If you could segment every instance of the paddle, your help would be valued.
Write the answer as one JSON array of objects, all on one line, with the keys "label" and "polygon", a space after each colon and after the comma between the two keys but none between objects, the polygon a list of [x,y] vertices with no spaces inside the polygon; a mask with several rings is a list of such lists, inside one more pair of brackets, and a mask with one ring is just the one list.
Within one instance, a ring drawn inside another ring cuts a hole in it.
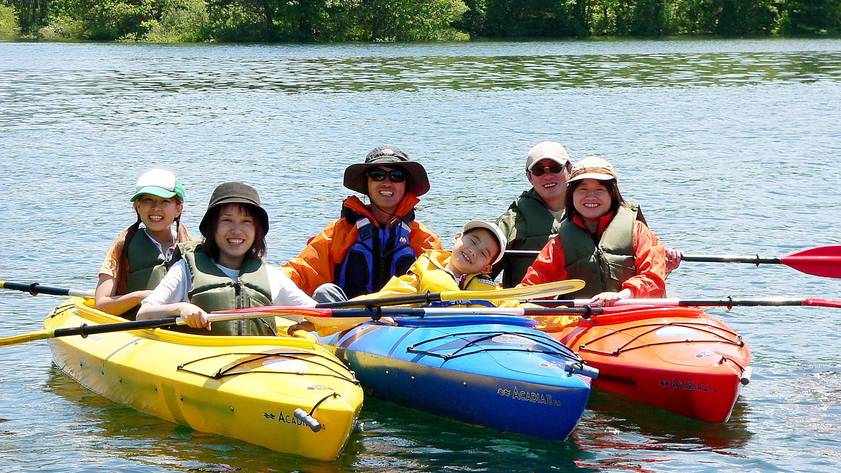
[{"label": "paddle", "polygon": [[[807,274],[825,277],[841,278],[841,245],[814,248],[779,258],[762,258],[758,256],[725,256],[703,255],[682,255],[681,260],[692,262],[718,262],[755,264],[757,267],[761,264],[782,264]],[[518,250],[506,250],[505,257],[535,258],[540,251]]]},{"label": "paddle", "polygon": [[[617,307],[521,307],[513,308],[479,307],[462,308],[450,307],[431,307],[419,308],[399,307],[335,308],[331,309],[323,308],[307,309],[309,308],[282,306],[267,306],[219,311],[214,313],[223,314],[248,314],[252,316],[302,316],[318,328],[327,327],[336,327],[359,324],[372,320],[379,320],[382,316],[395,317],[399,316],[420,317],[463,316],[501,316],[520,317],[526,315],[580,315],[585,318],[594,315],[608,314],[654,307],[649,306]],[[521,324],[526,324],[528,319],[522,319]],[[518,323],[512,320],[512,324]]]},{"label": "paddle", "polygon": [[826,277],[841,278],[841,245],[837,246],[828,246],[810,249],[780,258],[767,258],[739,256],[684,255],[680,258],[684,261],[701,262],[719,262],[748,263],[757,265],[764,264],[782,264],[807,274]]},{"label": "paddle", "polygon": [[[186,325],[185,321],[179,317],[171,317],[158,319],[132,321],[95,325],[83,325],[76,327],[68,327],[56,329],[47,329],[0,339],[0,346],[15,345],[37,340],[56,338],[70,336],[80,336],[84,338],[93,334],[97,334],[180,325]],[[210,322],[217,322],[253,318],[264,316],[258,313],[224,311],[224,313],[213,312],[207,317]],[[299,315],[292,313],[294,309],[300,310],[303,315],[318,310],[299,307],[288,307],[288,315]]]},{"label": "paddle", "polygon": [[572,279],[541,284],[504,289],[481,291],[450,291],[438,293],[429,293],[367,299],[363,299],[317,304],[318,308],[369,307],[375,307],[406,304],[428,304],[432,302],[443,301],[497,300],[533,298],[563,294],[576,291],[584,287],[584,281],[576,279]]},{"label": "paddle", "polygon": [[[793,298],[773,297],[757,299],[741,299],[729,297],[723,299],[679,299],[675,298],[649,299],[622,299],[615,302],[616,306],[637,305],[652,307],[665,307],[688,306],[702,307],[717,306],[731,308],[737,306],[816,306],[841,308],[841,300],[833,300],[817,298]],[[570,307],[587,307],[589,299],[562,300],[550,299],[548,300],[530,300],[531,303],[554,306],[559,305]]]},{"label": "paddle", "polygon": [[38,294],[44,294],[64,296],[73,296],[87,298],[93,298],[95,294],[85,291],[64,289],[46,286],[42,286],[36,282],[29,284],[4,281],[0,281],[0,288],[10,289],[27,292],[34,296]]},{"label": "paddle", "polygon": [[593,307],[588,305],[589,299],[563,300],[530,300],[529,302],[541,305],[567,307],[469,308],[395,308],[383,307],[316,309],[280,306],[266,306],[217,312],[219,313],[284,316],[295,315],[304,317],[318,328],[347,326],[363,323],[372,319],[377,320],[384,316],[414,316],[418,317],[464,315],[530,316],[573,315],[577,314],[586,319],[593,315],[603,315],[663,307],[692,306],[721,306],[730,309],[735,306],[820,306],[841,308],[841,300],[832,300],[815,298],[795,299],[786,298],[740,299],[729,297],[725,299],[683,300],[674,298],[660,299],[625,299],[617,301],[615,306],[607,307]]}]

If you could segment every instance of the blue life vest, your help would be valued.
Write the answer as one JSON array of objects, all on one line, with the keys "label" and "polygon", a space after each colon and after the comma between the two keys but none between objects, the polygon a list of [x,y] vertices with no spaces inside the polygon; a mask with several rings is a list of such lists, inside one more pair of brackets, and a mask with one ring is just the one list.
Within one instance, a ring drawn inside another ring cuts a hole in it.
[{"label": "blue life vest", "polygon": [[410,227],[405,221],[386,229],[380,228],[365,217],[360,216],[356,223],[358,231],[357,240],[349,249],[342,262],[336,265],[335,284],[341,287],[349,298],[378,291],[385,285],[392,276],[405,274],[417,257],[410,244]]}]

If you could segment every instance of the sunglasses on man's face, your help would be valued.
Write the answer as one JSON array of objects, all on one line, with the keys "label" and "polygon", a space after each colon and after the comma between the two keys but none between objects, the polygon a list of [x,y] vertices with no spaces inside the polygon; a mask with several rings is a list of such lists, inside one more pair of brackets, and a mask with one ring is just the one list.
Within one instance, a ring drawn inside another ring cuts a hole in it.
[{"label": "sunglasses on man's face", "polygon": [[405,172],[401,170],[396,170],[372,169],[367,172],[367,176],[374,181],[384,181],[388,177],[391,182],[397,183],[404,182],[407,177]]},{"label": "sunglasses on man's face", "polygon": [[548,170],[549,173],[555,174],[559,173],[563,171],[565,167],[555,163],[548,166],[536,166],[532,168],[530,172],[535,176],[542,176]]}]

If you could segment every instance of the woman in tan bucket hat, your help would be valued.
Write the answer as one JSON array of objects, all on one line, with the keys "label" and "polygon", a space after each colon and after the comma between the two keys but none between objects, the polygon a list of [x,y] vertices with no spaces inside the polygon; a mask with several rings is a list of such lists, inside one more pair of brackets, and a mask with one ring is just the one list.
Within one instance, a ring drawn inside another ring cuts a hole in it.
[{"label": "woman in tan bucket hat", "polygon": [[522,284],[529,285],[568,279],[583,279],[586,284],[582,290],[564,296],[572,298],[590,298],[590,304],[596,306],[611,306],[619,299],[662,297],[665,291],[666,262],[664,245],[637,216],[636,209],[625,203],[619,190],[617,175],[612,165],[603,158],[592,156],[575,163],[569,176],[565,199],[565,213],[558,232],[542,250],[524,278]]},{"label": "woman in tan bucket hat", "polygon": [[188,327],[178,326],[178,331],[200,334],[227,335],[277,335],[277,327],[273,317],[215,322],[211,325],[206,316],[210,311],[273,305],[313,307],[316,303],[277,268],[265,262],[266,246],[265,237],[269,230],[269,219],[255,188],[240,182],[228,182],[219,185],[214,191],[199,227],[204,240],[178,245],[183,258],[171,268],[161,282],[143,302],[137,316],[138,320],[151,319],[175,315],[182,318]]}]

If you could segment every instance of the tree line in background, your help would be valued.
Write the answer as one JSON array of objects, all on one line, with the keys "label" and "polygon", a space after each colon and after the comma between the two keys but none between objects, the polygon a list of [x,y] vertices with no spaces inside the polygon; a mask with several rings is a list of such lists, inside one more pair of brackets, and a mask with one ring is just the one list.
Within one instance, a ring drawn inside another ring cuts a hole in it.
[{"label": "tree line in background", "polygon": [[464,40],[475,38],[626,36],[723,35],[809,34],[830,35],[841,32],[841,0],[413,0],[0,0],[0,38],[106,40],[164,42],[291,42]]}]

